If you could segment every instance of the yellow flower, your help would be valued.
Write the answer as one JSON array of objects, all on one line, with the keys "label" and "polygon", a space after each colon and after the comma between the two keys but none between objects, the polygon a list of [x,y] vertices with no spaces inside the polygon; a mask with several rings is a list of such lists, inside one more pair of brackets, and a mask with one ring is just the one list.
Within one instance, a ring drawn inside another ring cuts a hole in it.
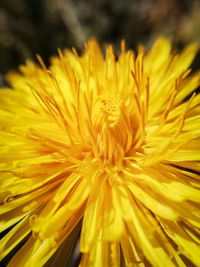
[{"label": "yellow flower", "polygon": [[164,38],[159,38],[148,53],[142,45],[138,49],[137,57],[132,51],[126,51],[124,40],[121,44],[121,52],[116,60],[111,46],[107,46],[105,60],[96,41],[91,39],[85,46],[85,52],[80,57],[75,50],[59,53],[59,58],[53,58],[51,66],[48,70],[39,56],[41,67],[30,61],[20,68],[21,73],[9,73],[8,78],[12,89],[4,88],[0,89],[0,194],[1,198],[0,215],[0,230],[3,231],[12,226],[10,231],[0,240],[0,259],[2,259],[25,238],[26,242],[14,256],[8,266],[32,267],[39,266],[65,266],[81,228],[80,241],[80,250],[82,254],[80,267],[94,267],[147,266],[151,265],[156,267],[185,266],[184,262],[193,262],[196,266],[200,266],[200,184],[199,180],[200,162],[200,94],[193,93],[200,84],[200,72],[189,75],[189,67],[197,51],[196,44],[189,45],[180,55],[171,52],[170,42]]}]

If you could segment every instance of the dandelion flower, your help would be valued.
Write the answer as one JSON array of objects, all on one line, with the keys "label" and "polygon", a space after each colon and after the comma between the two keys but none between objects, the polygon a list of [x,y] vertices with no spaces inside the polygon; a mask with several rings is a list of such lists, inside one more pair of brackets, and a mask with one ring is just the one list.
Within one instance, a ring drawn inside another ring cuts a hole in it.
[{"label": "dandelion flower", "polygon": [[171,53],[171,44],[166,38],[159,38],[148,53],[143,46],[139,46],[137,53],[126,51],[124,40],[121,44],[121,52],[116,60],[112,46],[107,46],[104,58],[96,40],[90,40],[85,46],[85,52],[80,57],[75,49],[63,53],[59,52],[59,57],[53,58],[49,70],[44,64],[42,59],[38,56],[41,67],[31,61],[20,67],[20,73],[10,73],[7,77],[11,87],[0,89],[0,201],[0,231],[11,228],[0,241],[0,259],[2,259],[20,243],[25,240],[23,245],[12,258],[7,266],[65,266],[80,231],[80,251],[82,255],[79,267],[153,266],[158,267],[185,266],[189,263],[200,267],[200,182],[199,178],[200,164],[200,94],[194,94],[200,83],[200,72],[190,74],[189,68],[198,48],[195,44],[188,45],[181,54]]}]

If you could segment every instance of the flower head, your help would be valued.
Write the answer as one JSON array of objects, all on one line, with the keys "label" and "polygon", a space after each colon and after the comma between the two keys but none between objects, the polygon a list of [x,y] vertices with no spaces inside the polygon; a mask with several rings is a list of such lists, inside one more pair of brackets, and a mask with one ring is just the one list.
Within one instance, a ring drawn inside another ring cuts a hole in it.
[{"label": "flower head", "polygon": [[8,266],[56,266],[56,261],[63,267],[69,256],[81,229],[80,240],[80,250],[82,254],[80,267],[109,266],[149,266],[161,267],[166,266],[183,266],[186,259],[200,267],[200,231],[200,191],[199,175],[200,167],[200,95],[194,93],[200,82],[200,72],[189,75],[189,67],[197,51],[196,44],[189,45],[180,55],[172,54],[170,42],[164,38],[159,38],[147,53],[144,47],[140,46],[136,55],[131,51],[126,51],[124,40],[121,45],[121,53],[116,61],[112,46],[107,46],[105,60],[96,41],[91,39],[85,46],[85,52],[80,57],[75,50],[59,53],[59,57],[53,58],[49,70],[38,56],[41,67],[29,60],[26,66],[20,66],[20,73],[11,73],[7,76],[12,88],[4,88],[0,89],[0,166],[1,232],[13,226],[0,242],[0,259],[4,258],[20,241],[27,240],[10,262]]}]

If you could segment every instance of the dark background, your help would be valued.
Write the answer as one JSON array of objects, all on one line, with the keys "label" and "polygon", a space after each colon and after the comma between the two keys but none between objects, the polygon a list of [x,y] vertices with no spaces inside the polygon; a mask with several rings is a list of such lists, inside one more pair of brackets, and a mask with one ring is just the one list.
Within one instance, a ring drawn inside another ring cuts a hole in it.
[{"label": "dark background", "polygon": [[82,50],[84,41],[87,41],[90,37],[94,37],[99,41],[102,46],[105,43],[112,43],[117,51],[119,48],[121,39],[124,38],[128,48],[135,49],[138,43],[142,43],[149,46],[157,36],[164,35],[168,37],[172,40],[175,47],[181,48],[189,42],[195,41],[200,43],[200,0],[0,0],[0,86],[4,81],[4,74],[10,70],[17,69],[19,64],[23,64],[27,58],[31,58],[35,59],[35,54],[39,53],[47,64],[51,55],[57,54],[57,48],[74,47],[80,51]]}]

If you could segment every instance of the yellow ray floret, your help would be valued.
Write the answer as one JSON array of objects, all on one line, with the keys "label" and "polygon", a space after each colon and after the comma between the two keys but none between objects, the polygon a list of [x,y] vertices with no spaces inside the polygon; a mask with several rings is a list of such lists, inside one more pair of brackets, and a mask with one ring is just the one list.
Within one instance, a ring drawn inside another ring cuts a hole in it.
[{"label": "yellow ray floret", "polygon": [[0,244],[0,259],[5,265],[5,257],[21,242],[25,243],[9,261],[8,266],[66,266],[80,232],[80,252],[83,254],[78,267],[96,267],[145,266],[164,267],[185,266],[189,263],[200,266],[200,134],[200,96],[197,89],[200,85],[200,72],[190,74],[189,68],[198,49],[197,44],[191,44],[180,54],[171,53],[171,43],[161,36],[148,52],[142,45],[138,47],[137,55],[132,51],[126,51],[124,41],[121,42],[121,53],[116,61],[112,46],[106,46],[105,58],[94,38],[85,44],[85,51],[80,57],[75,49],[59,52],[59,57],[53,57],[49,69],[38,55],[40,66],[29,60],[25,66],[20,66],[20,72],[10,73],[6,76],[11,87],[0,89],[0,231],[10,230],[3,234]]}]

